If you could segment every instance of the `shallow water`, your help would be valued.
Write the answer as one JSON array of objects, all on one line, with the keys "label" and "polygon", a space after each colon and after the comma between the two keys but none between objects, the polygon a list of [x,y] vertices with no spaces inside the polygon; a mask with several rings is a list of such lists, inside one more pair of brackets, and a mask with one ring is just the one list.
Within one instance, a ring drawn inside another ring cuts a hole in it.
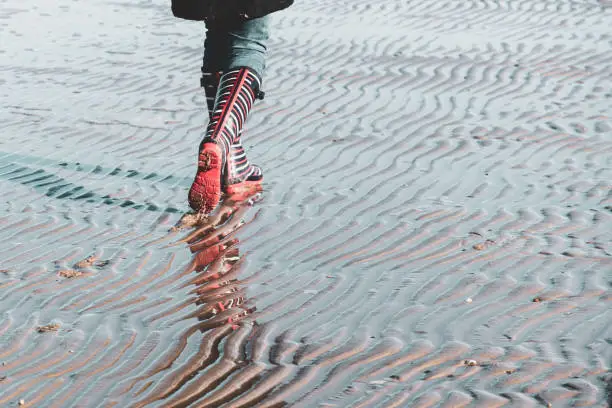
[{"label": "shallow water", "polygon": [[276,16],[265,87],[266,97],[252,114],[244,140],[251,160],[265,168],[265,193],[247,202],[226,201],[218,215],[196,228],[173,229],[187,210],[186,196],[193,173],[197,145],[206,121],[205,100],[198,86],[203,27],[171,18],[167,1],[60,1],[47,5],[25,0],[16,5],[0,0],[0,363],[0,406],[100,406],[415,407],[438,406],[606,406],[611,397],[612,159],[612,81],[609,1],[452,2],[448,1],[302,2]]}]

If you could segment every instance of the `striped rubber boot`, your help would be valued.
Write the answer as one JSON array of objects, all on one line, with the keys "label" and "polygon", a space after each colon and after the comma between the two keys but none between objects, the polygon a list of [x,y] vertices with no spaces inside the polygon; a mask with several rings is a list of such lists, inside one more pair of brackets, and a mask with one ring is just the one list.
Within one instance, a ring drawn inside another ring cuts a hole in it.
[{"label": "striped rubber boot", "polygon": [[247,196],[261,190],[261,184],[263,177],[261,169],[249,163],[240,142],[240,134],[256,98],[261,98],[259,77],[250,68],[240,68],[226,73],[221,77],[211,120],[208,125],[206,135],[200,145],[199,151],[197,172],[188,197],[190,206],[196,211],[211,212],[217,205],[220,199],[222,190],[231,195],[238,195]]},{"label": "striped rubber boot", "polygon": [[200,83],[202,88],[204,89],[207,104],[209,119],[211,122],[214,110],[216,97],[221,77],[223,73],[220,70],[219,72],[205,73],[203,72]]},{"label": "striped rubber boot", "polygon": [[[232,144],[232,148],[230,153],[232,166],[228,168],[230,172],[229,178],[235,180],[241,180],[257,178],[257,176],[262,176],[262,171],[258,166],[252,165],[248,162],[244,149],[240,141],[240,133]],[[209,120],[212,121],[216,97],[221,77],[224,72],[203,73],[201,80],[201,87],[204,88],[209,116]],[[233,190],[240,190],[240,183],[237,185],[229,183],[226,193],[232,195],[235,200],[242,200],[253,194],[248,191],[244,195],[244,192]]]}]

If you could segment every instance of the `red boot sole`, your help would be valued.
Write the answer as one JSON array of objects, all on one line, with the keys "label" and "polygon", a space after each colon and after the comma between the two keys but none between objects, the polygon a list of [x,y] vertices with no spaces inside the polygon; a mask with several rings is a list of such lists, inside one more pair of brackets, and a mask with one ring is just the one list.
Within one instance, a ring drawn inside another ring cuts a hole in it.
[{"label": "red boot sole", "polygon": [[211,212],[218,204],[220,200],[221,194],[222,151],[220,147],[213,143],[205,143],[200,151],[198,159],[198,169],[193,183],[189,192],[188,199],[190,207],[196,211],[203,211],[207,213]]}]

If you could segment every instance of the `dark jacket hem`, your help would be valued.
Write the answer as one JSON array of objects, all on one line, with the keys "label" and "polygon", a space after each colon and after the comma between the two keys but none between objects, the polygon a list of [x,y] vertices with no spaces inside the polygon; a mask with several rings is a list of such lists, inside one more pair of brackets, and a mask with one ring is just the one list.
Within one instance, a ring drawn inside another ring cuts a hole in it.
[{"label": "dark jacket hem", "polygon": [[171,7],[173,15],[178,18],[197,21],[216,20],[223,20],[250,19],[259,18],[277,11],[283,10],[293,4],[295,0],[188,0],[171,0]]}]

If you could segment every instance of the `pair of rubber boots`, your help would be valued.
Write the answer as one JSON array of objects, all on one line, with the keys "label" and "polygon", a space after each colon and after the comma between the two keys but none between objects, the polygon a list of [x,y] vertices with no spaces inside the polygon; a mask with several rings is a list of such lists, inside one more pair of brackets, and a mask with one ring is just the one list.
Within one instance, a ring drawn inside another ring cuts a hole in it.
[{"label": "pair of rubber boots", "polygon": [[263,94],[260,90],[261,78],[250,68],[239,68],[223,74],[219,73],[205,74],[202,80],[207,99],[210,119],[205,136],[199,147],[197,172],[188,195],[189,204],[195,211],[209,213],[217,206],[223,193],[233,196],[247,197],[260,191],[263,178],[262,170],[257,166],[250,164],[240,141],[241,132],[251,109],[256,99],[263,99]]}]

